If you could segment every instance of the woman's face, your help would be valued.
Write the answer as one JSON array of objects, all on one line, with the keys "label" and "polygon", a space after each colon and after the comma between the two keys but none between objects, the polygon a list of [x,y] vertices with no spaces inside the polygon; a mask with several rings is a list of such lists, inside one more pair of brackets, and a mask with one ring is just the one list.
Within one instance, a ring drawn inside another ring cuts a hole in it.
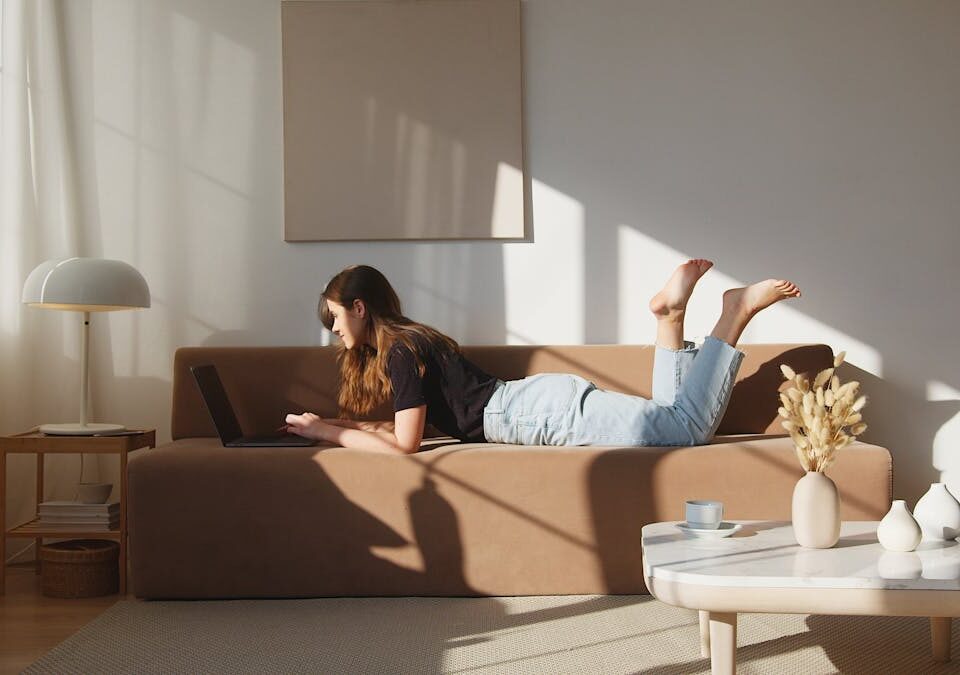
[{"label": "woman's face", "polygon": [[347,349],[352,349],[358,345],[364,344],[366,331],[365,324],[366,315],[364,303],[360,300],[355,300],[351,309],[327,299],[327,306],[333,318],[332,332],[339,336]]}]

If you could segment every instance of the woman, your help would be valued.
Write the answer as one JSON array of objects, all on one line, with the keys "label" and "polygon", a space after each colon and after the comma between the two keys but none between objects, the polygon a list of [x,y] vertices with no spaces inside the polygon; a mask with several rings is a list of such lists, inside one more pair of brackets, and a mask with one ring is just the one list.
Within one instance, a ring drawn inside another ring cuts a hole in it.
[{"label": "woman", "polygon": [[601,390],[582,377],[564,374],[541,374],[503,383],[464,358],[456,342],[436,330],[405,317],[394,289],[378,270],[364,265],[349,267],[333,277],[321,295],[318,312],[325,326],[343,340],[339,356],[342,385],[338,400],[343,413],[361,416],[392,396],[395,415],[393,422],[368,422],[345,419],[322,419],[312,413],[286,415],[287,429],[293,433],[346,447],[401,454],[418,452],[426,423],[462,441],[539,445],[700,445],[710,441],[726,408],[743,355],[734,347],[747,323],[759,311],[780,300],[801,295],[797,286],[789,281],[770,279],[724,292],[722,313],[713,331],[699,350],[682,338],[685,307],[699,278],[714,264],[710,260],[696,259],[681,264],[649,304],[658,324],[651,399]]}]

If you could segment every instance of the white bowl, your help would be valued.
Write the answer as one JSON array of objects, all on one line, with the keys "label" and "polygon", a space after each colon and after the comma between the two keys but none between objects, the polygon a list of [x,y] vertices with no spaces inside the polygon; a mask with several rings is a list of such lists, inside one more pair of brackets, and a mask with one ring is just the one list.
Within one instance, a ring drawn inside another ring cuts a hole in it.
[{"label": "white bowl", "polygon": [[106,502],[109,498],[112,491],[112,483],[80,483],[78,486],[78,502],[88,504],[101,504]]}]

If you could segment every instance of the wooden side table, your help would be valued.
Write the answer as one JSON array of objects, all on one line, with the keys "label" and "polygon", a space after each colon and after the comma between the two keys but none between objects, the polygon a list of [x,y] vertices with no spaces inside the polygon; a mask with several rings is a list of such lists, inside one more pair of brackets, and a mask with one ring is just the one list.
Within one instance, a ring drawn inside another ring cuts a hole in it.
[{"label": "wooden side table", "polygon": [[[15,435],[0,437],[0,523],[5,528],[0,540],[0,561],[3,565],[0,575],[0,596],[5,593],[6,537],[33,538],[36,543],[36,573],[40,573],[39,551],[45,537],[68,538],[78,537],[115,539],[119,541],[119,591],[122,596],[126,593],[127,579],[127,453],[144,447],[155,448],[155,430],[148,429],[122,435],[106,436],[48,436],[35,429]],[[36,481],[36,501],[38,505],[44,500],[44,458],[46,454],[82,453],[91,454],[118,454],[120,461],[120,518],[119,529],[106,531],[90,531],[76,528],[66,529],[43,525],[39,525],[37,516],[22,524],[9,529],[5,527],[6,505],[6,458],[9,453],[31,453],[37,455]]]}]

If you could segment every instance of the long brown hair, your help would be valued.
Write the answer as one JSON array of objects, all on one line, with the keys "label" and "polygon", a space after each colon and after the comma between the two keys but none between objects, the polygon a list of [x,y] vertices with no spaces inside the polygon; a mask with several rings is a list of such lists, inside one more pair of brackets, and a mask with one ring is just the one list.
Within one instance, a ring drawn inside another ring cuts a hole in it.
[{"label": "long brown hair", "polygon": [[423,338],[441,352],[460,353],[460,347],[453,339],[430,327],[407,318],[402,313],[400,301],[395,291],[383,274],[371,266],[355,265],[345,269],[333,277],[322,292],[318,307],[318,314],[324,326],[331,331],[333,326],[333,317],[327,304],[328,300],[351,310],[356,299],[362,300],[366,307],[366,316],[364,320],[365,340],[348,349],[341,343],[337,354],[341,379],[338,404],[342,415],[349,417],[366,414],[392,394],[387,359],[391,348],[398,340],[412,352],[421,378],[425,372],[425,366],[416,337]]}]

